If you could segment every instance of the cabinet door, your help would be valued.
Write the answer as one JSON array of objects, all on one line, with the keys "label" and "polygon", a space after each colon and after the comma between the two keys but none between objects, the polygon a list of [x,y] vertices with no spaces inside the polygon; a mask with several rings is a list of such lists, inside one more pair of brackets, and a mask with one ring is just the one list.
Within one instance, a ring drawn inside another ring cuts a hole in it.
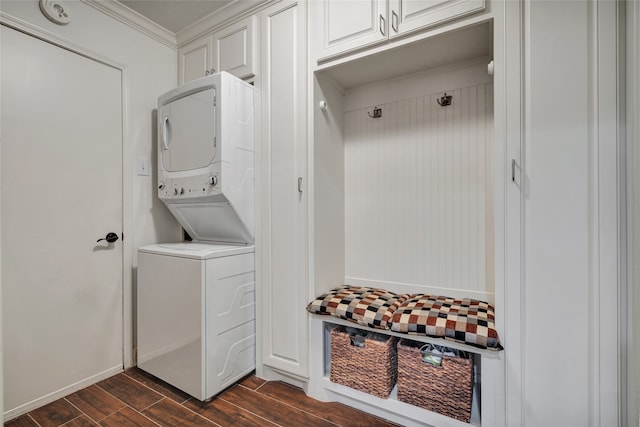
[{"label": "cabinet door", "polygon": [[261,142],[257,145],[258,175],[256,182],[259,203],[256,251],[258,261],[259,295],[258,314],[260,359],[259,364],[300,377],[308,377],[308,322],[306,309],[308,281],[308,197],[306,189],[307,165],[306,120],[306,47],[305,2],[283,1],[261,12],[261,27],[262,57],[259,83],[262,96],[261,115]]},{"label": "cabinet door", "polygon": [[468,14],[483,10],[485,7],[485,0],[389,0],[390,11],[389,14],[389,34],[390,38],[405,34],[412,31],[421,29],[448,21],[453,20]]},{"label": "cabinet door", "polygon": [[319,4],[322,8],[323,21],[322,52],[321,59],[354,50],[387,39],[388,22],[387,17],[387,0],[322,0]]},{"label": "cabinet door", "polygon": [[179,84],[181,84],[202,77],[211,72],[212,64],[211,56],[212,46],[211,37],[203,37],[189,43],[178,50],[179,69],[178,72]]},{"label": "cabinet door", "polygon": [[240,78],[249,78],[254,76],[255,72],[254,68],[255,60],[255,27],[256,17],[250,17],[213,34],[212,38],[213,58],[213,67],[218,71],[226,71]]}]

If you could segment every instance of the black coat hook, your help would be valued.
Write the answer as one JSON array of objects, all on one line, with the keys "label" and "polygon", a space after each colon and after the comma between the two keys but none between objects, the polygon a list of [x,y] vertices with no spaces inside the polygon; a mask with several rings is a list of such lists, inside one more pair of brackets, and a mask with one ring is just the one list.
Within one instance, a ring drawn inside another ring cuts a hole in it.
[{"label": "black coat hook", "polygon": [[373,110],[373,115],[371,112],[367,112],[368,116],[375,119],[383,117],[382,116],[382,110],[381,108],[376,106]]},{"label": "black coat hook", "polygon": [[448,106],[451,105],[452,101],[452,96],[445,93],[443,96],[438,99],[437,98],[437,103],[442,107]]}]

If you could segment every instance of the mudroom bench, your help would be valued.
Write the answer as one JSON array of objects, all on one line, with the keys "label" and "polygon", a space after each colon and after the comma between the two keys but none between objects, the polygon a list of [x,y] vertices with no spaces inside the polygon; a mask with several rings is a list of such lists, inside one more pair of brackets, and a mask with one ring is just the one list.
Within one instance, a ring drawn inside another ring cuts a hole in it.
[{"label": "mudroom bench", "polygon": [[445,426],[492,425],[491,420],[483,419],[481,410],[483,390],[488,394],[500,378],[486,378],[483,385],[481,374],[498,368],[501,347],[494,323],[494,308],[488,303],[471,299],[458,299],[420,294],[398,294],[382,289],[353,286],[344,286],[332,290],[311,301],[306,308],[310,314],[311,336],[311,376],[307,391],[309,395],[324,401],[338,401],[407,426]]}]

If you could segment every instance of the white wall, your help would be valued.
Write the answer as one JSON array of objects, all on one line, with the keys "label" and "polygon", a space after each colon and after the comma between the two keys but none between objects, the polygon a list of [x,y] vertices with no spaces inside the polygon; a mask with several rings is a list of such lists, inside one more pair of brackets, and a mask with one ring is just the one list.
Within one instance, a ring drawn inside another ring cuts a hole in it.
[{"label": "white wall", "polygon": [[[424,292],[476,298],[493,302],[494,285],[493,252],[493,77],[487,74],[487,57],[478,57],[452,64],[344,90],[332,78],[342,74],[318,72],[314,81],[315,99],[327,101],[327,111],[314,107],[314,199],[315,252],[314,292],[318,294],[343,283],[386,288],[398,292]],[[435,101],[446,91],[454,96],[453,106],[440,108]],[[368,117],[375,105],[383,108],[382,117],[378,119]]]},{"label": "white wall", "polygon": [[[493,217],[492,213],[493,103],[493,86],[486,70],[487,58],[473,64],[438,72],[431,71],[350,90],[347,94],[344,121],[345,171],[345,233],[346,283],[376,286],[403,292],[421,292],[470,297],[493,302]],[[452,106],[441,107],[436,102],[444,92],[453,96]],[[382,109],[382,117],[376,120],[368,117],[375,105]]]},{"label": "white wall", "polygon": [[313,184],[313,196],[310,207],[313,227],[312,263],[310,262],[312,283],[311,295],[319,295],[343,283],[345,274],[345,265],[344,238],[345,234],[344,211],[345,204],[344,191],[344,142],[343,131],[344,109],[344,94],[330,77],[319,73],[313,77],[313,100],[324,100],[327,104],[326,112],[316,106],[310,109],[312,116],[310,123],[313,127],[313,160],[310,180]]},{"label": "white wall", "polygon": [[[130,253],[125,253],[125,349],[131,348],[133,339],[132,312],[135,281],[136,253],[139,246],[160,241],[176,241],[180,237],[178,225],[165,207],[156,199],[156,187],[155,110],[158,95],[174,87],[177,81],[177,57],[175,49],[166,46],[111,18],[87,4],[79,1],[67,1],[73,21],[66,26],[55,25],[43,16],[36,0],[4,1],[0,4],[3,22],[15,23],[24,28],[32,28],[42,36],[62,41],[64,45],[87,52],[123,66],[125,70],[124,158],[125,164],[124,195],[125,240]],[[137,176],[135,169],[136,161],[139,157],[149,159],[151,172],[149,176]],[[125,364],[132,363],[130,354],[125,354]]]}]

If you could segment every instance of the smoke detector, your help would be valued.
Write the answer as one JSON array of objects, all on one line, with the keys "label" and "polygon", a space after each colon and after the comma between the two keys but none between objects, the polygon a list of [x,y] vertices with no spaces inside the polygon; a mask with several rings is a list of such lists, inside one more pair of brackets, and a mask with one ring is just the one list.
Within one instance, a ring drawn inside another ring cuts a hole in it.
[{"label": "smoke detector", "polygon": [[69,8],[63,1],[59,0],[40,0],[39,5],[42,12],[48,19],[55,23],[59,25],[67,25],[71,21],[71,17],[70,13]]}]

